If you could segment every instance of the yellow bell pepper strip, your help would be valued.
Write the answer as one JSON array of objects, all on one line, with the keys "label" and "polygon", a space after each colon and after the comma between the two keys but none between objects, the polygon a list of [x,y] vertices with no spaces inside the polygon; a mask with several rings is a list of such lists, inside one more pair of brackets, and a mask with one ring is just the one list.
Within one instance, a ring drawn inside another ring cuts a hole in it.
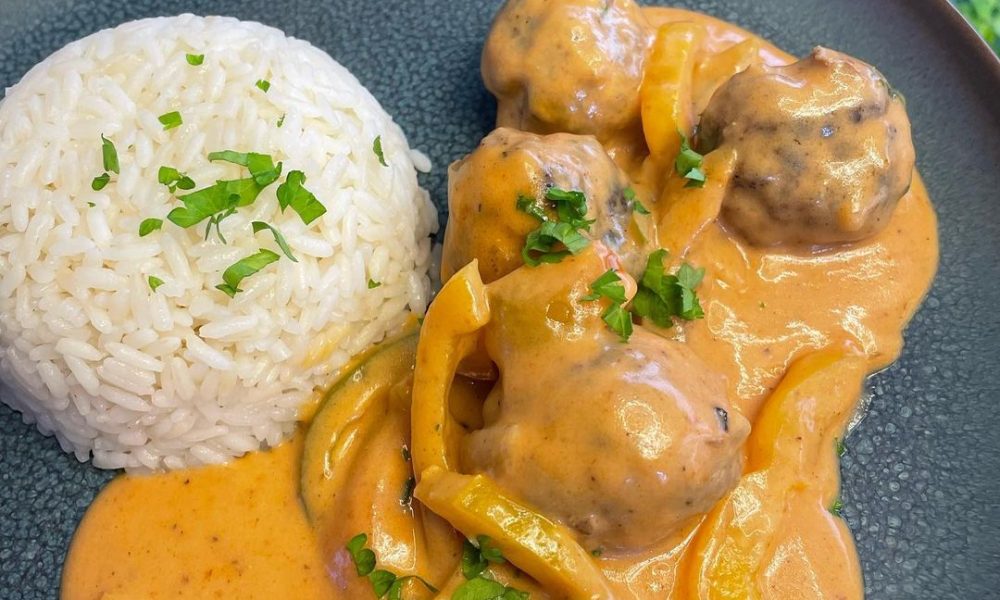
[{"label": "yellow bell pepper strip", "polygon": [[668,180],[659,203],[663,208],[658,225],[660,247],[667,250],[672,261],[679,263],[702,231],[718,218],[723,200],[733,174],[736,159],[735,152],[728,148],[721,148],[706,155],[702,167],[706,174],[706,181],[703,187],[686,187],[686,180],[682,178],[672,178]]},{"label": "yellow bell pepper strip", "polygon": [[703,600],[747,600],[777,598],[862,598],[862,586],[850,534],[844,522],[831,510],[840,483],[835,438],[841,435],[854,409],[867,368],[865,359],[840,348],[830,348],[808,355],[794,363],[769,399],[753,428],[748,444],[748,472],[734,490],[716,506],[703,523],[690,550],[687,573],[688,597]]},{"label": "yellow bell pepper strip", "polygon": [[433,466],[424,471],[414,494],[428,508],[444,518],[468,537],[487,535],[507,560],[536,580],[557,597],[576,599],[605,599],[613,597],[605,577],[588,552],[577,543],[569,531],[508,496],[486,475],[464,475]]},{"label": "yellow bell pepper strip", "polygon": [[383,411],[371,409],[377,404],[384,403],[392,386],[397,382],[408,377],[413,367],[418,335],[414,332],[398,340],[381,344],[348,371],[330,388],[306,434],[301,464],[300,494],[309,519],[315,522],[316,516],[327,511],[337,491],[343,489],[352,461],[367,431],[376,425]]},{"label": "yellow bell pepper strip", "polygon": [[672,164],[680,148],[681,134],[690,138],[693,133],[695,121],[691,96],[692,82],[698,51],[705,36],[704,26],[686,22],[677,22],[661,26],[657,32],[646,68],[640,91],[642,128],[653,161],[660,165]]},{"label": "yellow bell pepper strip", "polygon": [[750,38],[728,48],[717,54],[711,54],[697,65],[694,72],[693,85],[694,89],[693,98],[693,109],[695,114],[701,114],[708,105],[711,98],[718,89],[734,75],[745,70],[753,65],[757,65],[763,63],[760,53],[760,42],[755,38]]},{"label": "yellow bell pepper strip", "polygon": [[453,470],[457,462],[459,426],[450,413],[448,398],[460,361],[475,352],[479,344],[479,330],[490,320],[490,308],[485,286],[480,278],[477,261],[472,261],[449,279],[429,308],[423,324],[418,346],[413,388],[413,401],[411,431],[413,442],[412,455],[414,470],[418,478],[423,471],[432,466]]}]

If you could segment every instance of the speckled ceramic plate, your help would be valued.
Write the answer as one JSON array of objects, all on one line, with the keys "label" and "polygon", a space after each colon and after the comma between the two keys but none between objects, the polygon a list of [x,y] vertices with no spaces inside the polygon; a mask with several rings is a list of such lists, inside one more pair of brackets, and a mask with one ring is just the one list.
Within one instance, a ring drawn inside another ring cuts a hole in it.
[{"label": "speckled ceramic plate", "polygon": [[[940,216],[941,268],[933,290],[907,331],[903,359],[872,380],[873,397],[868,415],[849,437],[843,464],[845,513],[859,545],[869,598],[1000,599],[1000,427],[993,420],[1000,398],[1000,216],[1000,151],[1000,64],[944,0],[688,0],[677,2],[743,25],[799,56],[818,43],[848,52],[878,66],[907,97],[920,164]],[[12,85],[35,63],[75,38],[133,19],[186,12],[221,14],[265,22],[321,47],[352,70],[403,126],[412,144],[430,154],[437,169],[423,180],[439,206],[444,206],[446,165],[469,150],[491,129],[495,108],[479,77],[479,51],[498,0],[133,0],[125,3],[90,0],[0,0],[0,87]],[[79,462],[0,404],[0,598],[51,598],[57,595],[62,563],[75,526],[100,487],[114,475]]]}]

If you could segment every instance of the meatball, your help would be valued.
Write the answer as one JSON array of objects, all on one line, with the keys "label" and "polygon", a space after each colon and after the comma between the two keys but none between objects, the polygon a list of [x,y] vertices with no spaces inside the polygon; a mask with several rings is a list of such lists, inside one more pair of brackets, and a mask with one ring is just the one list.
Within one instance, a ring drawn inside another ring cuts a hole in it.
[{"label": "meatball", "polygon": [[482,279],[490,283],[522,265],[521,253],[527,234],[539,226],[538,220],[516,208],[518,198],[524,196],[541,201],[550,187],[584,192],[588,203],[588,219],[595,219],[589,234],[621,254],[627,263],[641,266],[641,254],[627,233],[633,206],[623,195],[629,181],[593,137],[562,134],[542,136],[501,127],[488,135],[473,153],[451,165],[449,172],[449,216],[442,260],[442,280],[446,279],[473,259],[478,259]]},{"label": "meatball", "polygon": [[500,375],[483,408],[484,427],[464,437],[461,464],[467,471],[487,473],[516,497],[576,531],[585,547],[624,551],[639,550],[662,542],[699,514],[707,512],[741,478],[742,448],[750,424],[727,403],[725,379],[706,365],[682,342],[661,338],[638,326],[626,345],[600,319],[600,305],[583,300],[602,265],[587,269],[585,256],[546,267],[545,277],[522,269],[490,287],[493,318],[486,329],[484,347],[496,363]]},{"label": "meatball", "polygon": [[542,133],[565,132],[594,135],[601,139],[638,121],[640,108],[639,93],[645,59],[653,35],[639,7],[631,0],[508,0],[496,17],[485,44],[482,60],[482,72],[486,87],[498,98],[498,125]]},{"label": "meatball", "polygon": [[818,48],[808,57],[785,67],[755,66],[733,77],[713,97],[701,120],[698,145],[704,152],[725,144],[736,149],[738,157],[733,180],[722,205],[723,220],[755,245],[827,245],[862,240],[880,231],[887,223],[900,197],[908,191],[914,166],[914,153],[903,99],[891,89],[884,77],[870,65],[835,51]]}]

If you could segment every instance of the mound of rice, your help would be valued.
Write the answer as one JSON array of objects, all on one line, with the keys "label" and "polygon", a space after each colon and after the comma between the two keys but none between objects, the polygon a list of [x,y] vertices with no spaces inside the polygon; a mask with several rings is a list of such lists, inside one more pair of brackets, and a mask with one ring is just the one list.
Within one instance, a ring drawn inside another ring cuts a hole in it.
[{"label": "mound of rice", "polygon": [[[8,92],[0,107],[0,374],[2,399],[59,440],[64,449],[103,468],[158,469],[216,463],[280,441],[293,430],[299,408],[350,357],[400,327],[411,314],[423,314],[429,297],[430,234],[437,228],[436,212],[417,182],[414,164],[429,169],[426,158],[410,150],[401,130],[355,77],[323,51],[263,25],[226,18],[185,16],[131,22],[72,43],[39,64]],[[213,233],[206,241],[204,223],[186,230],[164,219],[163,229],[141,238],[137,232],[143,219],[163,217],[181,202],[157,179],[160,166],[174,167],[193,178],[199,190],[221,180],[248,176],[243,166],[206,160],[208,153],[223,150],[270,154],[285,167],[281,178],[220,225],[226,244]],[[245,280],[234,299],[216,289],[227,266],[264,248],[282,254],[268,230],[254,234],[250,224],[257,219],[282,231],[298,263],[284,257]],[[305,172],[306,186],[328,210],[308,227],[294,210],[280,211],[275,190],[291,169]],[[92,191],[91,181],[103,172],[101,134],[115,143],[121,167],[102,191]],[[166,131],[157,117],[174,110],[182,114],[182,126]],[[388,167],[372,151],[379,135]],[[191,66],[186,55],[205,55],[201,65]],[[149,275],[165,282],[153,292]]]}]

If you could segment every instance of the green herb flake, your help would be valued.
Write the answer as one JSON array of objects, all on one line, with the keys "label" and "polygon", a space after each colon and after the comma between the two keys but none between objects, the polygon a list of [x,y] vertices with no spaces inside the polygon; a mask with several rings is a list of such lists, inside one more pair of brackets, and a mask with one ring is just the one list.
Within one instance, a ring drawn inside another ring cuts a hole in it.
[{"label": "green herb flake", "polygon": [[841,499],[838,497],[829,509],[829,512],[835,516],[842,517],[842,512],[844,505]]},{"label": "green herb flake", "polygon": [[679,133],[681,137],[681,144],[680,151],[675,161],[675,169],[677,173],[688,180],[686,187],[702,187],[706,180],[706,176],[702,168],[703,156],[691,148],[690,143],[687,137]]},{"label": "green herb flake", "polygon": [[290,171],[287,176],[285,182],[280,185],[277,190],[277,197],[282,212],[289,206],[297,213],[307,226],[327,212],[325,206],[311,193],[303,185],[307,179],[302,171]]},{"label": "green herb flake", "polygon": [[403,490],[400,497],[400,504],[404,507],[410,507],[412,503],[413,492],[416,484],[415,478],[411,475],[404,483]]},{"label": "green herb flake", "polygon": [[376,569],[376,557],[373,551],[365,547],[367,540],[367,535],[362,533],[353,537],[345,546],[355,566],[356,571],[359,576],[368,578],[377,598],[386,597],[390,600],[402,600],[402,593],[403,587],[409,580],[417,580],[433,593],[438,593],[437,589],[421,577],[414,575],[400,577],[389,571],[382,569]]},{"label": "green herb flake", "polygon": [[96,204],[93,202],[88,201],[87,204],[88,206],[92,208],[96,207]]},{"label": "green herb flake", "polygon": [[203,64],[205,58],[204,54],[186,54],[186,60],[189,65],[194,66],[199,66]]},{"label": "green herb flake", "polygon": [[261,90],[266,93],[268,92],[271,86],[270,82],[264,79],[256,80],[255,86]]},{"label": "green herb flake", "polygon": [[167,186],[171,194],[175,193],[177,189],[187,191],[193,189],[197,186],[192,179],[175,168],[167,166],[161,166],[158,171],[158,182]]},{"label": "green herb flake", "polygon": [[384,156],[382,145],[381,135],[379,135],[374,138],[372,147],[375,155],[378,159],[379,163],[384,167],[388,166]]},{"label": "green herb flake", "polygon": [[705,269],[695,269],[686,263],[681,265],[676,275],[666,274],[663,262],[667,255],[666,250],[660,249],[650,254],[644,273],[638,284],[639,288],[632,304],[632,311],[639,316],[653,321],[657,326],[666,328],[671,326],[673,318],[680,318],[688,321],[705,317],[695,290],[704,278]]},{"label": "green herb flake", "polygon": [[603,552],[603,547],[598,547],[591,550],[590,554],[596,558],[600,558],[602,556]]},{"label": "green herb flake", "polygon": [[595,221],[585,219],[587,212],[587,203],[585,195],[579,191],[571,191],[552,186],[547,189],[545,198],[555,205],[559,222],[570,223],[574,228],[589,232],[591,224]]},{"label": "green herb flake", "polygon": [[248,168],[255,183],[263,188],[280,178],[282,170],[282,163],[275,164],[271,155],[256,153],[241,153],[229,150],[213,152],[208,155],[209,161],[221,161],[233,163]]},{"label": "green herb flake", "polygon": [[107,139],[102,133],[101,137],[102,143],[102,155],[104,172],[112,172],[116,174],[120,174],[120,167],[118,155],[116,148],[111,140]]},{"label": "green herb flake", "polygon": [[520,211],[525,213],[533,217],[542,222],[549,220],[543,208],[533,197],[519,194],[516,203],[516,208]]},{"label": "green herb flake", "polygon": [[183,124],[183,120],[181,114],[177,111],[172,111],[159,116],[158,119],[163,126],[163,130],[166,131],[176,128]]},{"label": "green herb flake", "polygon": [[154,293],[160,286],[164,284],[163,280],[155,276],[150,275],[148,278],[148,285]]},{"label": "green herb flake", "polygon": [[246,278],[255,274],[267,266],[279,260],[279,255],[267,249],[261,249],[257,253],[239,260],[224,271],[223,276],[223,283],[215,287],[231,297],[242,291],[238,285]]},{"label": "green herb flake", "polygon": [[286,114],[282,114],[282,115],[278,120],[276,124],[277,128],[282,128],[285,121],[287,115]]},{"label": "green herb flake", "polygon": [[374,289],[379,287],[382,285],[381,282],[377,282],[370,278],[367,283],[367,288],[370,289]]},{"label": "green herb flake", "polygon": [[140,223],[138,231],[140,237],[144,237],[155,231],[160,230],[163,224],[163,220],[158,218],[147,218]]},{"label": "green herb flake", "polygon": [[251,225],[254,233],[257,233],[267,228],[272,233],[276,243],[287,258],[293,262],[298,262],[292,253],[284,237],[278,229],[268,223],[261,221],[253,221]]},{"label": "green herb flake", "polygon": [[106,187],[110,180],[110,175],[106,172],[101,175],[93,179],[91,186],[94,191],[100,191]]},{"label": "green herb flake", "polygon": [[630,338],[633,332],[633,326],[631,313],[625,309],[619,304],[612,304],[606,309],[602,315],[602,319],[610,329],[619,335],[622,342],[627,342]]},{"label": "green herb flake", "polygon": [[[542,224],[540,228],[528,234],[525,245],[522,250],[522,260],[529,266],[536,267],[543,263],[557,263],[567,256],[577,254],[587,247],[590,241],[579,233],[570,223],[547,221]],[[557,249],[558,244],[562,245],[565,249]]]},{"label": "green herb flake", "polygon": [[452,595],[450,600],[526,600],[530,597],[528,593],[502,584],[484,576],[477,576],[464,582],[456,588]]},{"label": "green herb flake", "polygon": [[614,303],[623,304],[626,300],[626,294],[624,286],[620,277],[613,269],[610,269],[603,274],[590,284],[591,293],[581,299],[584,301],[595,301],[603,297],[610,299]]},{"label": "green herb flake", "polygon": [[650,215],[651,213],[638,199],[636,193],[632,187],[628,187],[623,190],[623,196],[626,201],[632,205],[633,212],[642,215]]},{"label": "green herb flake", "polygon": [[835,438],[835,446],[836,452],[838,457],[843,457],[846,453],[846,446],[845,442],[843,438]]}]

